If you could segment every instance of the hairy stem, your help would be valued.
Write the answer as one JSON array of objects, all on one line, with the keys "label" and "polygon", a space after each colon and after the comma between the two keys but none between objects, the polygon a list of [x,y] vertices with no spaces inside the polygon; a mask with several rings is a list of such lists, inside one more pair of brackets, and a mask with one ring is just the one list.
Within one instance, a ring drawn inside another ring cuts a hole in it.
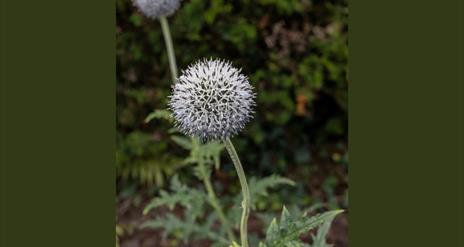
[{"label": "hairy stem", "polygon": [[240,225],[241,247],[248,247],[247,227],[251,204],[250,193],[247,181],[242,165],[234,147],[232,143],[229,138],[224,140],[225,146],[232,160],[237,172],[241,186],[242,190],[243,197],[242,206],[242,213]]},{"label": "hairy stem", "polygon": [[175,82],[178,76],[176,60],[174,50],[173,44],[170,31],[169,25],[165,16],[159,18],[161,25],[164,38],[167,50],[170,69],[173,82]]}]

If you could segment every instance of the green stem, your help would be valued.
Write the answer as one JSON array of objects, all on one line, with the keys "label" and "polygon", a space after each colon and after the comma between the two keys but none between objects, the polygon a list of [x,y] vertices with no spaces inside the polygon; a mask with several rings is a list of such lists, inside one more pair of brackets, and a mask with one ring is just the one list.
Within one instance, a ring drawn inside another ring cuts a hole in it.
[{"label": "green stem", "polygon": [[[230,224],[222,209],[222,207],[219,201],[218,200],[210,180],[210,176],[206,171],[205,165],[201,157],[200,157],[198,162],[200,169],[202,177],[203,182],[208,194],[209,200],[210,205],[211,205],[218,215],[221,224],[225,226],[227,236],[231,242],[235,241],[235,238]],[[196,138],[192,138],[192,142],[195,147],[199,145],[197,140]]]},{"label": "green stem", "polygon": [[248,247],[247,229],[248,219],[250,211],[251,204],[250,193],[248,186],[247,181],[242,165],[234,147],[232,143],[229,138],[224,140],[225,146],[232,160],[237,172],[241,186],[243,195],[242,208],[243,208],[240,225],[241,247]]},{"label": "green stem", "polygon": [[169,27],[166,17],[165,18],[164,16],[159,18],[161,25],[164,38],[167,50],[171,74],[173,82],[175,82],[178,76],[176,60],[174,51],[173,44]]}]

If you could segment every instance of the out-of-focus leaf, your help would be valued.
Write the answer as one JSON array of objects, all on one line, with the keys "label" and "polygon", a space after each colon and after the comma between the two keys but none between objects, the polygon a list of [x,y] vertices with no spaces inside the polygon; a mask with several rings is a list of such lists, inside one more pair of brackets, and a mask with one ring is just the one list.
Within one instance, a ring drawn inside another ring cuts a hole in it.
[{"label": "out-of-focus leaf", "polygon": [[146,122],[144,123],[148,123],[154,119],[162,119],[170,121],[174,120],[173,119],[171,113],[167,110],[155,110],[147,116],[144,121]]}]

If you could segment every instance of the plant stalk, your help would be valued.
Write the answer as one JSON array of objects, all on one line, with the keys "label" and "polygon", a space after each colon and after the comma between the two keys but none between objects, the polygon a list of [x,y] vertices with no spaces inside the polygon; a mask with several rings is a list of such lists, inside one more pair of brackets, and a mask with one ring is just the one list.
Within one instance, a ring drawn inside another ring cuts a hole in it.
[{"label": "plant stalk", "polygon": [[248,186],[247,180],[242,165],[234,147],[234,146],[228,137],[224,141],[225,146],[232,160],[237,172],[241,186],[242,190],[243,197],[242,206],[242,213],[240,225],[241,247],[248,247],[247,227],[251,204],[250,193]]},{"label": "plant stalk", "polygon": [[171,36],[171,34],[168,22],[165,16],[163,16],[159,18],[161,25],[164,38],[167,50],[170,69],[171,71],[171,75],[173,82],[175,82],[178,76],[177,66],[176,61],[173,44]]},{"label": "plant stalk", "polygon": [[226,229],[226,233],[228,237],[231,242],[235,241],[235,238],[231,228],[231,226],[224,213],[222,209],[222,207],[220,203],[217,199],[217,197],[211,183],[209,174],[206,174],[206,170],[203,161],[200,161],[199,164],[203,174],[203,179],[202,179],[208,195],[210,204],[216,212],[222,225],[224,225]]},{"label": "plant stalk", "polygon": [[[231,228],[231,226],[224,213],[215,193],[211,183],[209,174],[206,174],[206,169],[205,169],[203,161],[200,161],[199,164],[202,170],[203,174],[203,182],[207,192],[211,205],[218,215],[220,222],[227,228],[226,233],[228,237],[231,242],[235,241],[235,238]],[[177,81],[178,73],[176,61],[173,44],[170,31],[169,25],[167,20],[164,16],[159,18],[161,25],[164,38],[167,50],[170,69],[173,82]],[[194,146],[198,146],[198,141],[194,138],[192,138],[192,142]]]}]

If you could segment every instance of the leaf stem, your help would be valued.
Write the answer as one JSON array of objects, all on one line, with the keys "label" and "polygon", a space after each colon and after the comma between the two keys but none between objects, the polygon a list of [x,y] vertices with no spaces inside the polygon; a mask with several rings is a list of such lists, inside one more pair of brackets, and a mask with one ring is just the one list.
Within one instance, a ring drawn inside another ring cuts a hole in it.
[{"label": "leaf stem", "polygon": [[176,61],[173,44],[170,31],[169,25],[167,20],[165,16],[163,16],[159,18],[161,25],[164,38],[167,50],[170,69],[171,71],[171,75],[173,82],[175,82],[178,76],[177,66]]},{"label": "leaf stem", "polygon": [[225,146],[232,160],[237,172],[241,186],[242,190],[243,197],[242,206],[242,215],[240,225],[241,247],[248,247],[247,228],[249,214],[251,205],[250,194],[246,177],[242,165],[233,144],[228,137],[224,141]]}]

